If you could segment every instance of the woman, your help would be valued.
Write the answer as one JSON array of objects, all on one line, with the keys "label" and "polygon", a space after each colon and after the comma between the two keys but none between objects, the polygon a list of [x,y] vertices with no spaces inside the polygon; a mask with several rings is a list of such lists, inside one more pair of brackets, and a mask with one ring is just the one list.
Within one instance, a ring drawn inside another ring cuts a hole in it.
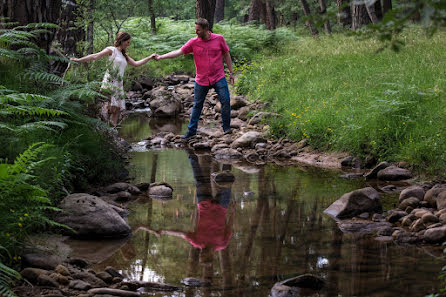
[{"label": "woman", "polygon": [[138,61],[135,61],[127,55],[126,51],[130,44],[131,40],[130,34],[125,32],[118,32],[113,46],[109,46],[100,52],[93,54],[91,54],[81,58],[72,58],[69,60],[81,63],[99,59],[109,55],[109,60],[113,65],[113,70],[107,70],[104,76],[101,88],[108,88],[113,90],[110,103],[103,106],[101,112],[104,117],[107,119],[110,114],[110,121],[115,128],[120,120],[121,112],[125,110],[125,94],[123,88],[123,78],[125,69],[128,64],[135,67],[143,65],[154,58],[156,54],[154,54]]}]

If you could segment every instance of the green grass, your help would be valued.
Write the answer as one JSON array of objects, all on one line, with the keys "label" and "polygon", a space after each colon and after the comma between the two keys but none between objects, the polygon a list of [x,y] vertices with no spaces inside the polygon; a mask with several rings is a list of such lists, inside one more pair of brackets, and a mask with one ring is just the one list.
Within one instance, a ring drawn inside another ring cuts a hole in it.
[{"label": "green grass", "polygon": [[443,120],[446,114],[445,92],[446,88],[446,53],[444,49],[445,32],[440,32],[432,38],[425,38],[423,32],[414,27],[403,33],[402,37],[406,44],[399,53],[386,50],[376,54],[381,45],[378,41],[372,40],[359,41],[344,35],[322,36],[318,39],[306,38],[291,43],[279,54],[259,55],[252,64],[243,67],[238,84],[239,92],[271,103],[270,109],[284,116],[270,120],[271,136],[285,135],[296,140],[307,138],[311,145],[324,150],[345,151],[363,157],[370,155],[380,160],[397,161],[407,161],[416,169],[432,174],[444,175],[446,164],[446,125]]}]

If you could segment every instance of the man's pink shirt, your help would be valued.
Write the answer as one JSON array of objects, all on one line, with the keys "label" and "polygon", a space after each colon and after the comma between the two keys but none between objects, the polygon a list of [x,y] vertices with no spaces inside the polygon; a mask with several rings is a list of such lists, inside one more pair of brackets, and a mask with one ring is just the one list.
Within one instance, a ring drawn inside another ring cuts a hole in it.
[{"label": "man's pink shirt", "polygon": [[210,36],[208,40],[204,40],[198,37],[190,39],[186,44],[181,47],[181,51],[185,54],[193,53],[196,70],[196,76],[195,81],[200,85],[205,86],[214,85],[219,80],[225,77],[224,68],[222,58],[224,53],[228,52],[229,48],[225,41],[223,36],[218,34],[210,33]]}]

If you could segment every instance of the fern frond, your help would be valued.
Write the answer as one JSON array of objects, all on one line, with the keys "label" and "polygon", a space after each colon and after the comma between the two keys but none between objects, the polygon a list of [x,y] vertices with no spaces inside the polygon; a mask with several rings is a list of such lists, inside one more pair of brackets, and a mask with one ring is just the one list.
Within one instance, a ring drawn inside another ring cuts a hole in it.
[{"label": "fern frond", "polygon": [[50,99],[49,97],[41,95],[36,94],[24,93],[15,93],[4,95],[3,96],[0,92],[0,104],[3,103],[13,103],[30,105],[31,104],[35,104],[35,102],[41,102]]},{"label": "fern frond", "polygon": [[38,28],[55,29],[59,28],[59,26],[55,24],[49,23],[29,23],[29,24],[21,26],[15,27],[14,30],[29,29]]},{"label": "fern frond", "polygon": [[10,105],[5,105],[1,106],[0,104],[0,107],[2,111],[2,113],[7,114],[11,114],[23,116],[42,116],[53,117],[57,116],[66,115],[67,113],[63,111],[52,109],[43,108],[35,106],[26,106],[22,105],[18,106]]},{"label": "fern frond", "polygon": [[16,296],[12,290],[11,291],[10,285],[13,279],[21,279],[21,275],[16,271],[8,267],[2,263],[0,261],[0,296],[11,297],[16,297]]},{"label": "fern frond", "polygon": [[22,57],[23,56],[16,51],[11,50],[4,48],[0,48],[0,58],[3,58],[15,60],[20,60]]},{"label": "fern frond", "polygon": [[67,83],[67,81],[66,81],[57,75],[46,72],[40,72],[28,71],[23,74],[23,75],[25,78],[43,82],[58,83],[58,84],[63,83]]},{"label": "fern frond", "polygon": [[[0,130],[8,130],[13,132],[16,131],[15,126],[5,123],[0,122]],[[1,116],[1,112],[0,110],[0,114]]]}]

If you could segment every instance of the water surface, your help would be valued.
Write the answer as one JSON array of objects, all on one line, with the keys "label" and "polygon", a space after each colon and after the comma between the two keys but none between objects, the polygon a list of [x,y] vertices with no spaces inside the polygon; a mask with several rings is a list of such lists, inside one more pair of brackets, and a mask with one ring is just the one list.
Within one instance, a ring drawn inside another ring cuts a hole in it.
[{"label": "water surface", "polygon": [[[129,222],[133,229],[143,226],[152,232],[138,229],[128,241],[118,241],[108,245],[114,252],[103,253],[105,258],[94,267],[100,269],[110,265],[121,270],[128,279],[162,282],[178,285],[187,277],[198,278],[209,285],[204,287],[188,288],[176,293],[154,293],[149,296],[268,296],[275,282],[306,273],[311,273],[326,279],[327,287],[314,296],[422,296],[439,290],[438,274],[444,264],[431,255],[439,253],[439,248],[414,246],[400,246],[390,242],[381,242],[369,237],[341,233],[332,218],[323,214],[323,210],[344,193],[367,186],[364,181],[343,179],[340,172],[304,167],[282,167],[272,164],[260,167],[240,163],[224,164],[217,161],[208,154],[182,150],[169,149],[155,151],[133,152],[129,169],[136,182],[166,182],[174,188],[173,200],[165,201],[141,197],[130,205],[131,212]],[[153,131],[171,131],[177,134],[184,133],[184,124],[180,122],[159,122],[139,117],[129,118],[120,132],[130,142],[137,142],[150,136]],[[229,169],[235,176],[235,182],[220,184],[213,182],[211,173]],[[200,224],[197,216],[205,217],[204,211],[214,211],[215,222],[206,223],[214,228],[207,233]],[[385,205],[390,205],[398,198],[394,195],[383,195]],[[206,247],[196,248],[203,242],[208,242]],[[233,212],[232,224],[229,216]],[[197,228],[204,233],[198,235]]]}]

